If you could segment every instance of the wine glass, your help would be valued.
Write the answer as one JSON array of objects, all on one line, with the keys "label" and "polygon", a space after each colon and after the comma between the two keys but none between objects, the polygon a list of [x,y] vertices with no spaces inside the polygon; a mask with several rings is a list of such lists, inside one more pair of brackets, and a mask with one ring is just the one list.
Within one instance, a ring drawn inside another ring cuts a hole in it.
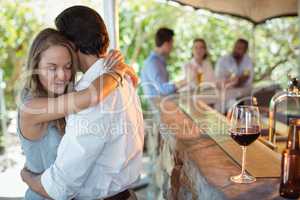
[{"label": "wine glass", "polygon": [[234,108],[231,118],[231,122],[229,131],[231,136],[233,140],[239,144],[242,148],[242,171],[240,175],[234,176],[230,178],[232,182],[239,183],[251,183],[256,181],[255,177],[251,176],[245,171],[246,157],[246,147],[256,140],[259,137],[261,130],[260,114],[257,106],[239,105]]},{"label": "wine glass", "polygon": [[198,70],[196,76],[196,81],[199,86],[203,81],[203,74],[202,70]]}]

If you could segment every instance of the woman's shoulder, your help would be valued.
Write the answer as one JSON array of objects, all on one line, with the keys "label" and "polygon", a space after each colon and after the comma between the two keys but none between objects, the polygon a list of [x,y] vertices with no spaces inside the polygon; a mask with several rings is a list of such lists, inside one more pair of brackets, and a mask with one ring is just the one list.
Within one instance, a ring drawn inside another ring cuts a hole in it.
[{"label": "woman's shoulder", "polygon": [[19,113],[18,116],[17,129],[17,133],[22,143],[35,144],[42,141],[43,140],[48,136],[49,128],[50,123],[44,123],[34,127],[28,127],[28,125],[25,129],[25,125],[22,125],[22,123],[25,123],[26,125],[26,121],[22,120],[22,116],[21,118]]},{"label": "woman's shoulder", "polygon": [[33,99],[33,95],[31,91],[27,88],[23,88],[20,93],[20,99],[21,103],[24,103],[32,99]]},{"label": "woman's shoulder", "polygon": [[208,57],[207,60],[206,58],[203,62],[203,65],[208,67],[212,67],[212,63]]}]

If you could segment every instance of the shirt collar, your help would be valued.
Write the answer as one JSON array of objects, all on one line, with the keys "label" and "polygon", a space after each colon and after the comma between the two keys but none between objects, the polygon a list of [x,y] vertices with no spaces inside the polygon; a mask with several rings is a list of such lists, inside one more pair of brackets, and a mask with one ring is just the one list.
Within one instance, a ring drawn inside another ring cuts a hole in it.
[{"label": "shirt collar", "polygon": [[[241,63],[245,61],[244,60],[249,56],[246,54],[244,54],[242,60],[241,58]],[[236,63],[236,61],[232,53],[231,52],[230,57],[232,60],[233,61]]]},{"label": "shirt collar", "polygon": [[205,58],[202,62],[202,64],[199,64],[197,63],[195,58],[193,57],[191,61],[192,64],[198,67],[202,67],[204,63],[205,62],[206,62]]},{"label": "shirt collar", "polygon": [[83,75],[81,79],[77,83],[75,88],[78,90],[84,89],[88,87],[95,79],[105,72],[103,63],[104,61],[104,59],[98,59]]},{"label": "shirt collar", "polygon": [[199,65],[196,61],[195,58],[192,58],[191,63],[196,66],[200,66]]}]

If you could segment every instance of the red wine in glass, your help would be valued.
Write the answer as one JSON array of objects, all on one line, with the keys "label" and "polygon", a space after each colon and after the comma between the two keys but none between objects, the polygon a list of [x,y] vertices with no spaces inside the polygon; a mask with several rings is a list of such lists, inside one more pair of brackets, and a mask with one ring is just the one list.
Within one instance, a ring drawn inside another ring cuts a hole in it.
[{"label": "red wine in glass", "polygon": [[259,136],[260,134],[259,127],[254,127],[250,128],[237,128],[234,130],[230,130],[230,134],[233,140],[234,139],[239,145],[243,146],[247,146],[254,142]]},{"label": "red wine in glass", "polygon": [[251,106],[238,105],[234,107],[233,112],[231,116],[231,121],[229,131],[230,135],[235,142],[239,144],[242,148],[242,171],[240,175],[230,177],[230,180],[236,183],[250,183],[255,182],[255,178],[247,173],[245,169],[246,161],[246,150],[248,146],[256,140],[259,136],[261,131],[261,127],[259,110],[257,106]]}]

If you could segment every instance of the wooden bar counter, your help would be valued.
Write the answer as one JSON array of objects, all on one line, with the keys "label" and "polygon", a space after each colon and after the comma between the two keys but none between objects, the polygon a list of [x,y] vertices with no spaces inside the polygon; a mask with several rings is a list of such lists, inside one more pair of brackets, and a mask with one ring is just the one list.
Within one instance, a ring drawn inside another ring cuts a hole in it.
[{"label": "wooden bar counter", "polygon": [[[241,170],[239,163],[241,162],[241,149],[228,135],[227,131],[228,123],[225,117],[205,104],[201,99],[192,97],[188,98],[184,95],[177,95],[177,96],[161,98],[155,98],[151,100],[151,105],[155,120],[158,124],[159,129],[158,140],[158,154],[155,160],[154,181],[158,188],[162,189],[161,198],[168,199],[182,199],[221,200],[225,199],[248,200],[283,199],[279,195],[280,154],[273,152],[265,146],[258,140],[249,146],[247,153],[247,171],[251,174],[257,177],[257,182],[250,184],[235,184],[229,180],[230,176],[239,174]],[[233,152],[233,156],[229,154]]]}]

